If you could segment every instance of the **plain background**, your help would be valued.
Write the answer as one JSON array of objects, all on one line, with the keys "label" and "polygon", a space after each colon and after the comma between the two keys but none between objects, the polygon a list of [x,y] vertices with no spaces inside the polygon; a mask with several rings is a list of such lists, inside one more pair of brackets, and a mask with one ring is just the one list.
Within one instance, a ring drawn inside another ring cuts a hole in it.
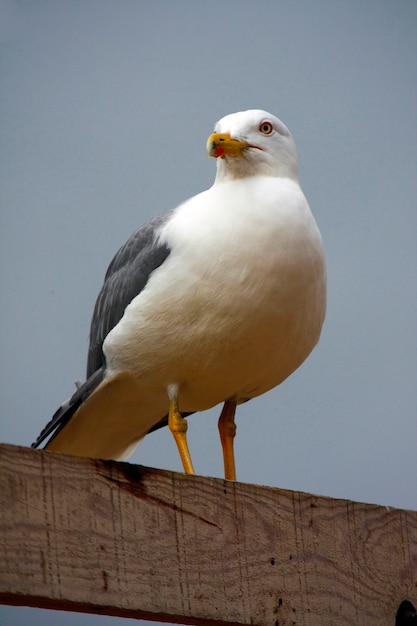
[{"label": "plain background", "polygon": [[[230,112],[261,107],[277,115],[290,127],[298,146],[302,185],[323,234],[328,262],[328,312],[321,342],[306,363],[282,386],[239,409],[236,447],[238,480],[405,508],[417,508],[416,408],[417,322],[417,87],[415,69],[417,54],[417,5],[415,0],[172,1],[96,0],[2,0],[1,5],[0,187],[1,197],[1,441],[29,446],[58,405],[73,392],[73,382],[84,377],[90,315],[106,269],[115,251],[141,223],[213,184],[216,161],[207,159],[204,145],[217,119]],[[218,410],[190,418],[190,445],[197,473],[221,478],[223,469],[216,425]],[[136,621],[2,606],[0,613],[1,626],[127,624]],[[166,429],[146,438],[131,462],[182,471],[171,435]]]}]

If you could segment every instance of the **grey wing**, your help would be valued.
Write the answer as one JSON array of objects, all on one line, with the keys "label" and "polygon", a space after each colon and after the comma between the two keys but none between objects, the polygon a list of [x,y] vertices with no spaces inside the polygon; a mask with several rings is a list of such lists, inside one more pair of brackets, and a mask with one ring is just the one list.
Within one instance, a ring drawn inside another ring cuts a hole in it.
[{"label": "grey wing", "polygon": [[[76,391],[70,399],[60,406],[50,421],[42,431],[32,446],[36,448],[47,438],[53,439],[68,422],[79,407],[91,394],[104,379],[105,371],[105,359],[102,348],[105,337],[121,319],[125,309],[132,299],[144,289],[152,272],[160,266],[168,256],[170,252],[170,248],[157,242],[158,232],[169,219],[173,212],[168,212],[153,219],[138,229],[117,252],[110,264],[105,276],[104,283],[96,302],[91,323],[90,334],[90,342],[87,366],[87,380]],[[162,420],[161,427],[166,423]]]},{"label": "grey wing", "polygon": [[90,341],[87,364],[87,378],[106,363],[102,348],[103,342],[109,332],[115,327],[122,317],[127,306],[145,287],[152,272],[163,263],[170,253],[168,246],[158,243],[157,238],[159,231],[171,216],[172,212],[168,212],[151,220],[136,231],[118,251],[110,264],[105,276],[105,280],[96,302],[91,322],[90,333]]}]

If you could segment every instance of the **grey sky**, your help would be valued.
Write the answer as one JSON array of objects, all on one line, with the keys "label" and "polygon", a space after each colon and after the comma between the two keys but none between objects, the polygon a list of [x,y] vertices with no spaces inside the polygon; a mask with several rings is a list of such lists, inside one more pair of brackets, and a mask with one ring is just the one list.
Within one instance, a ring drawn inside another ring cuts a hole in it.
[{"label": "grey sky", "polygon": [[[114,253],[139,224],[213,184],[215,162],[206,158],[205,141],[218,117],[246,108],[263,108],[279,116],[292,131],[298,147],[302,185],[321,230],[327,254],[329,289],[328,313],[321,342],[306,363],[278,389],[239,408],[236,449],[238,480],[406,508],[417,508],[416,408],[417,334],[417,85],[414,74],[417,55],[417,5],[414,0],[224,1],[44,0],[1,3],[0,201],[1,271],[1,441],[29,446],[58,405],[72,393],[74,380],[84,378],[90,315],[106,269]],[[222,477],[221,453],[216,430],[217,410],[189,419],[189,441],[197,473]],[[27,609],[1,607],[2,626],[66,624],[70,626],[115,624],[117,619]],[[146,438],[130,461],[180,471],[181,467],[170,433],[164,430]]]}]

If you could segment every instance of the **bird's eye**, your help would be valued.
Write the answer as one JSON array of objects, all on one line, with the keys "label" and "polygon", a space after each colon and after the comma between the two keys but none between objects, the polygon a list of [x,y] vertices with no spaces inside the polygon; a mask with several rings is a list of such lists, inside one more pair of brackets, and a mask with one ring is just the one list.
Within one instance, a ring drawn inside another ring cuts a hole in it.
[{"label": "bird's eye", "polygon": [[259,130],[262,134],[267,135],[271,134],[273,130],[273,127],[271,123],[267,121],[264,121],[260,124],[259,129]]}]

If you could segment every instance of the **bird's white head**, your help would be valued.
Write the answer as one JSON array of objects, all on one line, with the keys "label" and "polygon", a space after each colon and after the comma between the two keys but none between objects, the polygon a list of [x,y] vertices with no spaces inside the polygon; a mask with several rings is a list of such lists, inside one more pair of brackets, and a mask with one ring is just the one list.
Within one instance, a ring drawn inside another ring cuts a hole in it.
[{"label": "bird's white head", "polygon": [[290,131],[277,117],[263,110],[256,109],[230,114],[218,121],[207,142],[207,149],[208,155],[217,158],[217,171],[216,182],[254,176],[272,176],[298,180],[298,163],[296,147]]}]

